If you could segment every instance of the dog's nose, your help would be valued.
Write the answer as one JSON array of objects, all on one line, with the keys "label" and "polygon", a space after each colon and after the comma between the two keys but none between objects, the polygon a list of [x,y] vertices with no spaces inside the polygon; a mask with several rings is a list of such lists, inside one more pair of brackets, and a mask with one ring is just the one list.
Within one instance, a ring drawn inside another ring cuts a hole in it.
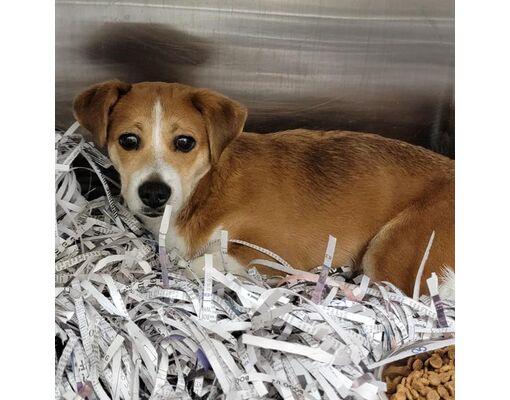
[{"label": "dog's nose", "polygon": [[162,206],[166,203],[169,198],[171,194],[171,190],[169,186],[162,182],[156,181],[149,181],[144,183],[139,187],[138,192],[140,198],[145,205],[149,207],[154,209],[158,208]]}]

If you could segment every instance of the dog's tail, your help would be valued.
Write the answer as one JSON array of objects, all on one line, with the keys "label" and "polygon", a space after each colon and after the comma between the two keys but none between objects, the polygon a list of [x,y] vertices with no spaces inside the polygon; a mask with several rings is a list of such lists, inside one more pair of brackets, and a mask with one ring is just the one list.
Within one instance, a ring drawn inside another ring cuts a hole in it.
[{"label": "dog's tail", "polygon": [[455,301],[455,272],[449,267],[445,266],[442,271],[440,275],[440,281],[439,294],[442,299],[448,300]]}]

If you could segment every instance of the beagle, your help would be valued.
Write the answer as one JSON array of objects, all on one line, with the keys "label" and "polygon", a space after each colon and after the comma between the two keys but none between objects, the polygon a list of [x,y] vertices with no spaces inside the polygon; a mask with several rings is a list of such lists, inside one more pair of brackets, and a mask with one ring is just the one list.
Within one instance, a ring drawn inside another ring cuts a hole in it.
[{"label": "beagle", "polygon": [[[454,161],[421,147],[371,134],[342,131],[314,131],[302,129],[268,134],[244,133],[243,128],[248,113],[244,106],[215,92],[174,83],[146,82],[131,84],[113,80],[94,85],[77,96],[74,102],[74,115],[81,125],[91,132],[97,144],[106,148],[113,164],[120,174],[123,197],[128,206],[154,233],[158,231],[165,205],[171,205],[173,210],[167,240],[167,248],[175,248],[188,260],[218,235],[220,230],[228,230],[230,238],[243,240],[272,250],[296,268],[308,270],[322,264],[328,233],[338,238],[333,265],[356,267],[373,279],[389,281],[411,294],[418,268],[431,233],[436,232],[423,277],[446,266],[454,268]],[[233,243],[229,248],[234,273],[241,273],[251,260],[265,257],[254,249]],[[274,274],[274,270],[261,266],[261,273]]]}]

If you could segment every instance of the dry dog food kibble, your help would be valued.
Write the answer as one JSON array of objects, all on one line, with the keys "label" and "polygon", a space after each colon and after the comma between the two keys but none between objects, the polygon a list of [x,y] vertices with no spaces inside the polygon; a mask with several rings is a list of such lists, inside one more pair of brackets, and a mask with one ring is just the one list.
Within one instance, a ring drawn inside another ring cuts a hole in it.
[{"label": "dry dog food kibble", "polygon": [[391,395],[389,400],[454,400],[455,396],[455,350],[454,345],[449,347],[437,350],[432,353],[425,353],[414,356],[404,360],[405,364],[393,364],[386,367],[383,373],[387,386],[387,394]]}]

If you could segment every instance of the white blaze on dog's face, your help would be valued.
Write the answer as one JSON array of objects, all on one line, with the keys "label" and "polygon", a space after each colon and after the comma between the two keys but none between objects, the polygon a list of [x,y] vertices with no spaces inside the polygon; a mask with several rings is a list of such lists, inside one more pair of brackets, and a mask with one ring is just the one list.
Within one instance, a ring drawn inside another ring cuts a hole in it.
[{"label": "white blaze on dog's face", "polygon": [[176,214],[192,193],[197,183],[218,159],[224,147],[241,132],[246,116],[244,107],[225,97],[204,89],[197,89],[182,85],[157,82],[148,82],[131,85],[116,81],[109,81],[90,88],[77,97],[74,104],[75,116],[82,125],[92,132],[98,144],[107,147],[109,155],[121,178],[122,194],[130,210],[149,224],[161,218],[165,205],[170,204]]}]

